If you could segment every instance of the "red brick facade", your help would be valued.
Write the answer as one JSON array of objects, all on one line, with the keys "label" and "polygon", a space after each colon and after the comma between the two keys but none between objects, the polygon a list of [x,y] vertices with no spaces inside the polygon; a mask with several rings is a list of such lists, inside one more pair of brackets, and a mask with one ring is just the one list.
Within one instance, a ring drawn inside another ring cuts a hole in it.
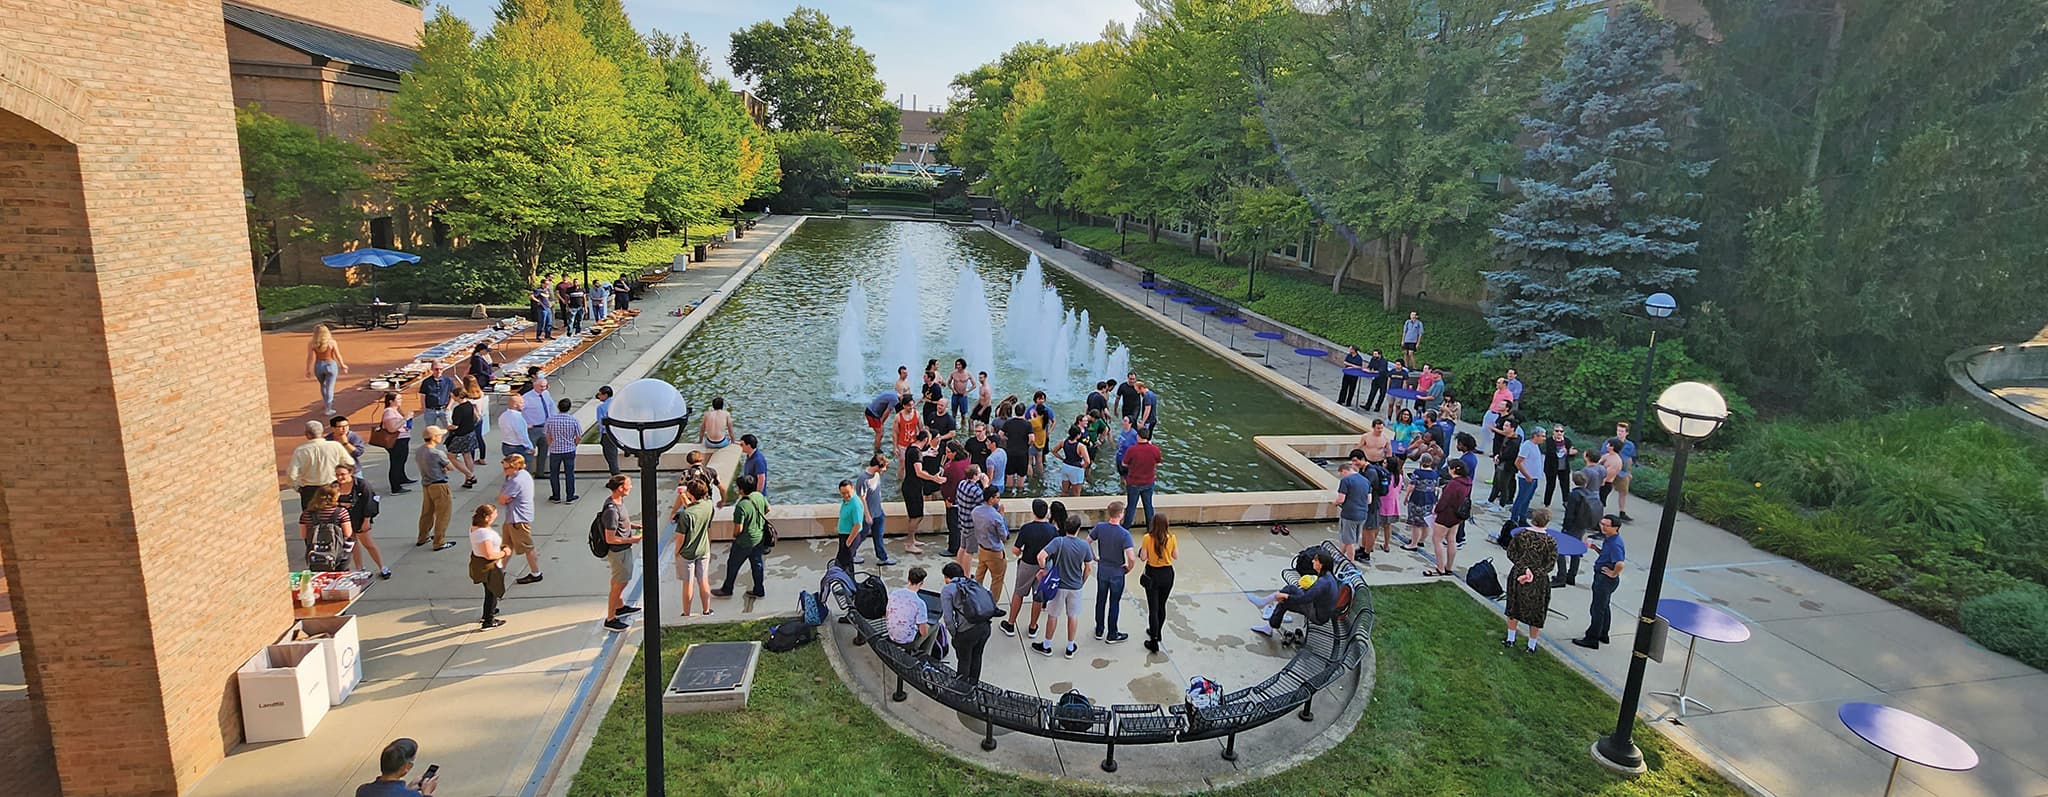
[{"label": "red brick facade", "polygon": [[0,537],[31,693],[48,732],[65,795],[175,795],[191,786],[240,738],[233,672],[247,657],[288,628],[291,610],[278,589],[287,566],[279,521],[251,281],[219,0],[172,0],[119,4],[0,0],[0,159],[0,388],[12,398],[0,442]]}]

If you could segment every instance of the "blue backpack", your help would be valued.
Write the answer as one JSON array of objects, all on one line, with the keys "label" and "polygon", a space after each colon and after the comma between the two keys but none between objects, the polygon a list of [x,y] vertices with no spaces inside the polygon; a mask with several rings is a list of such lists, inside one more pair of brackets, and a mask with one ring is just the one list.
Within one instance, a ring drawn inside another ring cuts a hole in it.
[{"label": "blue backpack", "polygon": [[1034,602],[1043,603],[1051,601],[1059,591],[1061,579],[1058,567],[1050,560],[1040,571],[1032,593]]},{"label": "blue backpack", "polygon": [[800,608],[803,624],[810,626],[819,626],[826,620],[827,611],[820,595],[804,589],[799,595]]}]

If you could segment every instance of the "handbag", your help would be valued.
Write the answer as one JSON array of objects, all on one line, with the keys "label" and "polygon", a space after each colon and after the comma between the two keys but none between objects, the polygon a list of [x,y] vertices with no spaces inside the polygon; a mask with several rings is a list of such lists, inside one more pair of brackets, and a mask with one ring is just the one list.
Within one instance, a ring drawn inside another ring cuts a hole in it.
[{"label": "handbag", "polygon": [[369,438],[370,444],[377,447],[389,449],[395,446],[398,439],[397,433],[389,431],[380,423],[372,432]]}]

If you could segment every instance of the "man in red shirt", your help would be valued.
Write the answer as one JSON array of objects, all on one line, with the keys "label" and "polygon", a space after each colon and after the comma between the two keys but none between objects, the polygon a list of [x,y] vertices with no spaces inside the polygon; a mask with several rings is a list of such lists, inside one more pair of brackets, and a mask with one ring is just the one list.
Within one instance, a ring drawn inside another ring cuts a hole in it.
[{"label": "man in red shirt", "polygon": [[940,494],[944,503],[948,543],[946,556],[957,559],[961,558],[965,549],[962,545],[962,527],[968,518],[956,502],[958,487],[965,478],[973,464],[958,441],[943,442]]},{"label": "man in red shirt", "polygon": [[1158,466],[1162,458],[1161,450],[1152,442],[1153,431],[1151,427],[1143,427],[1138,430],[1139,439],[1125,451],[1121,468],[1126,491],[1125,508],[1122,519],[1122,526],[1132,528],[1141,499],[1147,524],[1154,514],[1153,499]]}]

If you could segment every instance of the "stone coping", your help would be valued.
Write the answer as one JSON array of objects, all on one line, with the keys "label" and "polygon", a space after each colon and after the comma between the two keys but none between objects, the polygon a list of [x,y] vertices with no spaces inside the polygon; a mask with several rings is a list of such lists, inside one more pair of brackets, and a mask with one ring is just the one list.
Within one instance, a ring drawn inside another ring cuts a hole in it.
[{"label": "stone coping", "polygon": [[1990,391],[1999,385],[2035,379],[2048,379],[2048,339],[2028,342],[1974,346],[1952,354],[1945,360],[1945,369],[1958,391],[1971,398],[1985,415],[2012,428],[2032,434],[2038,438],[2048,438],[2048,419],[2036,415]]}]

